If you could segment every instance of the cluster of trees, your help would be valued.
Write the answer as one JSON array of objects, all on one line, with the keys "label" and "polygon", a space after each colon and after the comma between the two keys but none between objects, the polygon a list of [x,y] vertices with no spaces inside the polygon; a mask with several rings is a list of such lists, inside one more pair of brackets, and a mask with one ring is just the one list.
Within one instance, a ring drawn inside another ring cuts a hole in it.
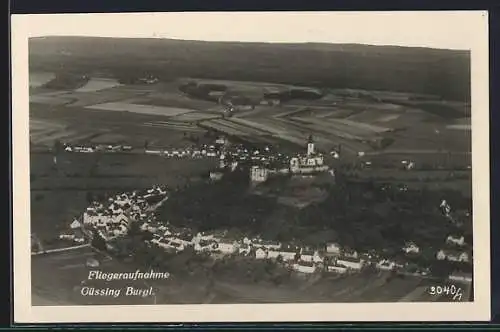
[{"label": "cluster of trees", "polygon": [[198,84],[198,86],[202,86],[206,89],[208,89],[212,91],[216,91],[221,92],[227,91],[227,86],[222,84],[210,83],[201,83],[203,84]]},{"label": "cluster of trees", "polygon": [[188,227],[201,231],[216,229],[238,228],[252,233],[261,231],[263,227],[263,221],[268,213],[276,206],[275,200],[249,194],[247,189],[249,184],[248,173],[241,170],[226,174],[220,181],[214,183],[208,182],[201,182],[192,184],[183,190],[178,191],[167,200],[157,212],[161,220],[168,220],[177,226]]},{"label": "cluster of trees", "polygon": [[[212,92],[227,92],[227,86],[216,84],[198,84],[195,82],[189,82],[180,86],[179,90],[185,93],[193,98],[198,99],[215,102],[218,101],[218,97],[209,95]],[[293,88],[295,89],[286,90],[279,92],[263,92],[262,97],[266,99],[278,99],[283,102],[284,102],[296,99],[313,100],[319,99],[323,97],[323,93],[321,91]],[[248,96],[238,94],[238,95],[229,96],[229,92],[224,98],[231,99],[232,103],[236,105],[240,104],[243,105],[255,103],[255,100]]]},{"label": "cluster of trees", "polygon": [[215,102],[219,101],[217,96],[211,96],[209,93],[213,91],[210,86],[204,85],[197,85],[196,83],[190,82],[181,86],[180,85],[179,90],[193,98],[208,101]]},{"label": "cluster of trees", "polygon": [[88,81],[88,77],[84,75],[68,74],[58,73],[55,79],[46,83],[45,87],[49,89],[71,89],[78,88],[84,85]]},{"label": "cluster of trees", "polygon": [[287,242],[294,242],[319,245],[331,241],[337,241],[344,245],[361,250],[376,250],[396,258],[402,254],[401,249],[407,241],[414,241],[423,250],[419,258],[427,262],[432,261],[449,234],[465,234],[466,240],[472,241],[472,228],[460,229],[446,218],[439,207],[442,199],[446,199],[452,207],[471,210],[472,201],[457,191],[451,190],[432,191],[427,189],[413,190],[400,190],[405,187],[371,182],[351,182],[338,178],[336,184],[327,183],[321,184],[322,189],[328,191],[328,196],[324,201],[310,205],[301,210],[277,204],[275,198],[251,195],[248,190],[248,183],[236,177],[214,183],[201,183],[178,192],[170,198],[160,211],[160,217],[180,226],[190,227],[200,230],[207,230],[235,228],[251,234],[258,234],[266,238]]},{"label": "cluster of trees", "polygon": [[313,226],[335,229],[339,235],[349,245],[366,249],[374,248],[399,248],[407,241],[417,241],[424,247],[435,247],[441,245],[448,234],[458,231],[443,215],[439,205],[442,199],[446,199],[452,207],[470,209],[472,203],[470,199],[463,196],[460,192],[448,189],[439,191],[433,191],[426,189],[414,190],[408,189],[402,190],[402,186],[386,184],[377,184],[369,181],[365,182],[346,182],[329,187],[329,197],[324,201],[302,210],[298,217],[301,221]]},{"label": "cluster of trees", "polygon": [[263,94],[265,99],[278,99],[283,102],[284,102],[296,99],[307,100],[315,100],[319,99],[323,97],[323,92],[319,90],[303,89],[297,88],[293,88],[277,92],[268,92]]},{"label": "cluster of trees", "polygon": [[162,267],[165,260],[169,255],[169,253],[154,246],[148,245],[146,241],[152,239],[152,234],[149,232],[141,230],[139,224],[133,221],[130,226],[126,236],[117,238],[111,241],[109,250],[117,259],[126,260],[130,259],[149,267],[156,268]]},{"label": "cluster of trees", "polygon": [[100,235],[98,231],[94,230],[93,233],[92,238],[91,245],[97,249],[102,251],[106,251],[107,249],[106,240]]},{"label": "cluster of trees", "polygon": [[[193,184],[177,191],[158,211],[159,217],[177,226],[188,227],[196,231],[229,229],[241,235],[259,235],[268,239],[299,244],[321,245],[332,240],[360,251],[374,250],[394,259],[403,258],[416,268],[428,267],[436,277],[444,277],[457,270],[471,272],[471,266],[464,263],[436,261],[435,254],[444,245],[444,241],[449,234],[465,234],[466,242],[472,243],[472,225],[460,228],[444,217],[439,205],[443,198],[453,207],[471,211],[472,201],[459,192],[451,190],[432,191],[427,189],[402,191],[403,186],[375,183],[370,181],[354,182],[340,176],[335,183],[316,183],[329,193],[325,200],[300,209],[278,205],[275,198],[253,195],[249,189],[247,172],[242,171],[229,174],[223,180],[213,183],[207,181]],[[127,236],[112,242],[113,254],[120,259],[131,260],[147,267],[169,269],[181,265],[184,272],[201,267],[206,258],[195,254],[191,248],[179,255],[147,244],[146,240],[151,240],[151,234],[140,229],[138,223],[132,223]],[[251,279],[255,282],[267,281],[279,284],[289,277],[271,263],[263,263],[256,267],[237,270],[248,271],[240,277]],[[417,255],[406,256],[401,250],[407,241],[414,241],[422,251]],[[209,270],[223,272],[238,262],[223,260]],[[105,241],[95,232],[92,243],[97,249],[108,250]],[[286,178],[274,181],[274,185],[282,185]]]}]

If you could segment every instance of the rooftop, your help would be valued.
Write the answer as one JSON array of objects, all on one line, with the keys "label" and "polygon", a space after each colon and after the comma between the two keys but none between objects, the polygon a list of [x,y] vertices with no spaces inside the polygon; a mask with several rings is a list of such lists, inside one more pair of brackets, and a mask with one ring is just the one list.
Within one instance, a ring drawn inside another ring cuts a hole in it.
[{"label": "rooftop", "polygon": [[314,263],[312,262],[303,261],[299,261],[297,264],[300,266],[313,267],[314,265]]},{"label": "rooftop", "polygon": [[338,258],[338,261],[343,261],[356,263],[360,263],[360,259],[359,258],[355,258],[343,256]]},{"label": "rooftop", "polygon": [[464,254],[468,254],[468,252],[461,250],[457,250],[445,248],[446,249],[441,249],[440,252],[442,251],[445,255],[449,255],[458,256]]}]

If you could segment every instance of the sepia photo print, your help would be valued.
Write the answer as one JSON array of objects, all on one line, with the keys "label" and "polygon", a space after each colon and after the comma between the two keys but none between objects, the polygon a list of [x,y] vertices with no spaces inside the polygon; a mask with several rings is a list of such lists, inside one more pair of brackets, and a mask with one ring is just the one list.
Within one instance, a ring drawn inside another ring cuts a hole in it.
[{"label": "sepia photo print", "polygon": [[210,13],[25,15],[13,19],[13,86],[14,224],[15,292],[20,319],[28,321],[168,321],[345,320],[419,320],[419,313],[429,320],[483,319],[489,316],[489,183],[487,14],[483,12],[412,12],[277,13]]}]

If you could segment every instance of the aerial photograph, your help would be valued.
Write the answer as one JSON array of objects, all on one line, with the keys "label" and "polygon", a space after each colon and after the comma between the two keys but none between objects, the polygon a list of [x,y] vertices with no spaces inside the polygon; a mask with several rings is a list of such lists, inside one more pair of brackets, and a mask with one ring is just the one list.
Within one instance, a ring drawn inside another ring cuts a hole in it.
[{"label": "aerial photograph", "polygon": [[433,302],[473,301],[473,249],[471,129],[471,50],[325,42],[216,41],[191,38],[129,38],[94,36],[44,36],[29,38],[29,83],[31,287],[32,306],[194,304]]}]

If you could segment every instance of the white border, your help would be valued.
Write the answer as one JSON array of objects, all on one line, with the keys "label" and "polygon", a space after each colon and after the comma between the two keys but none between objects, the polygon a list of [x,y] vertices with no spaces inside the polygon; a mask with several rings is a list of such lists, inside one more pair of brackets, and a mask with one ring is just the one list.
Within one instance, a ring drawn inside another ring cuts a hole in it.
[{"label": "white border", "polygon": [[[30,237],[29,149],[28,36],[41,27],[34,23],[41,15],[12,15],[12,69],[13,101],[12,105],[13,153],[13,198],[14,296],[14,318],[16,323],[140,322],[239,322],[362,321],[484,321],[490,319],[490,300],[489,155],[488,13],[483,11],[458,12],[405,12],[405,24],[417,29],[428,24],[429,15],[441,17],[442,23],[432,23],[446,25],[446,17],[462,15],[460,31],[468,30],[469,35],[449,35],[449,38],[469,38],[472,61],[471,65],[472,83],[472,129],[474,240],[474,277],[475,301],[471,303],[418,303],[280,304],[183,305],[145,306],[65,306],[31,307]],[[108,27],[115,24],[111,21],[124,15],[128,16],[133,25],[139,27],[153,14],[143,13],[139,14],[105,14]],[[357,16],[369,27],[371,19],[402,14],[398,12],[385,13],[375,12],[352,13]],[[277,25],[281,16],[291,15],[282,13],[265,13],[272,16]],[[87,26],[95,26],[92,22],[93,14],[86,14]],[[211,13],[210,15],[234,15],[234,13]],[[201,14],[197,13],[198,19],[194,24],[204,25],[199,20]],[[67,28],[61,25],[54,28],[63,31]],[[339,13],[322,13],[322,15],[342,15]],[[58,17],[65,16],[71,22],[71,15],[65,14]],[[309,19],[314,20],[314,14],[308,13]],[[292,13],[298,18],[302,13]],[[252,13],[248,15],[260,15],[260,13]],[[260,29],[258,23],[254,29]],[[101,30],[106,31],[106,25]]]}]

